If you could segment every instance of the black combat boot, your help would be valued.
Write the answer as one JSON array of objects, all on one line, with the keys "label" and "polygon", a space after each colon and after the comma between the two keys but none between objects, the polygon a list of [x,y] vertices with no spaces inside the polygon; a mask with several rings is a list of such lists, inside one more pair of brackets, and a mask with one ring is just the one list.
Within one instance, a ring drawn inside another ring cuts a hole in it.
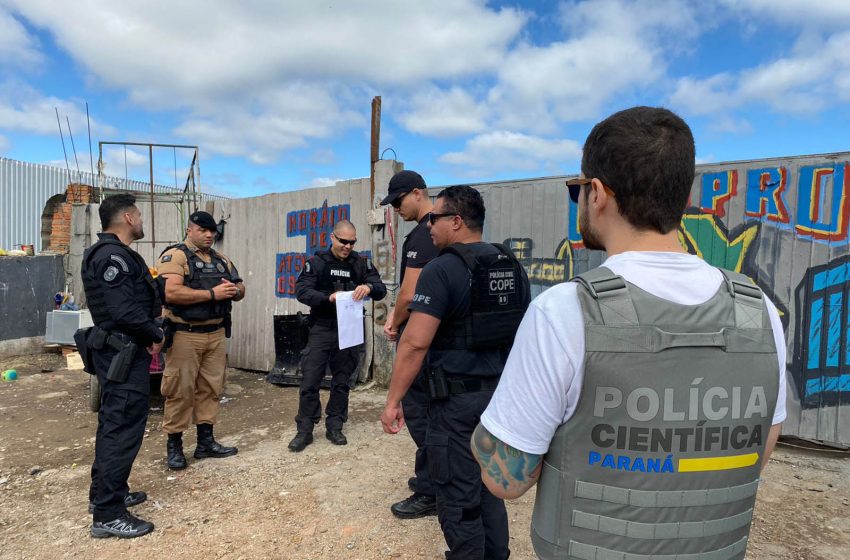
[{"label": "black combat boot", "polygon": [[183,451],[182,436],[182,432],[168,434],[167,447],[167,464],[170,470],[181,470],[187,468],[187,461]]},{"label": "black combat boot", "polygon": [[288,449],[293,452],[299,452],[305,449],[307,445],[311,444],[313,442],[313,438],[312,433],[298,432],[288,445]]},{"label": "black combat boot", "polygon": [[194,454],[194,458],[198,459],[209,458],[222,458],[235,455],[239,450],[235,447],[225,447],[216,442],[213,435],[213,426],[210,424],[197,424],[197,445]]}]

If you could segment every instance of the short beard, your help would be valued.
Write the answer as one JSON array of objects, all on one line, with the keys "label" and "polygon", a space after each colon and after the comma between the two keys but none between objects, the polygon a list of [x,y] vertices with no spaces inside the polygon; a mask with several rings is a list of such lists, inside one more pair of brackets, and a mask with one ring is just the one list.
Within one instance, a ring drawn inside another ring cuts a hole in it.
[{"label": "short beard", "polygon": [[586,211],[585,213],[581,213],[579,223],[579,228],[583,243],[585,248],[592,250],[605,250],[604,246],[601,242],[590,224]]},{"label": "short beard", "polygon": [[144,232],[143,226],[136,229],[135,227],[132,231],[132,233],[134,240],[138,240],[143,239],[145,235]]}]

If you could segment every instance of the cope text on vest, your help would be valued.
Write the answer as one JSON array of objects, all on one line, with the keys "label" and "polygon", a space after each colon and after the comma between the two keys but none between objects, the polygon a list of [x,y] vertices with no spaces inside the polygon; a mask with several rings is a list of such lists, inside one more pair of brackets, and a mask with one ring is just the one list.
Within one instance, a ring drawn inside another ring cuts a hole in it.
[{"label": "cope text on vest", "polygon": [[515,275],[513,270],[492,270],[488,272],[489,290],[490,295],[511,293],[515,293],[516,289],[516,282]]},{"label": "cope text on vest", "polygon": [[[761,425],[750,420],[756,417],[764,418],[768,416],[768,403],[763,386],[741,387],[698,387],[704,378],[696,378],[690,387],[682,389],[665,388],[660,392],[652,387],[637,387],[625,396],[621,388],[600,386],[596,388],[593,414],[595,418],[616,417],[624,421],[620,426],[612,423],[598,423],[591,429],[591,441],[598,447],[643,452],[709,451],[747,448],[762,444],[763,437]],[[634,423],[687,423],[687,425],[657,427],[641,426]],[[722,422],[726,425],[705,425],[709,422]],[[735,426],[734,420],[745,420]]]}]

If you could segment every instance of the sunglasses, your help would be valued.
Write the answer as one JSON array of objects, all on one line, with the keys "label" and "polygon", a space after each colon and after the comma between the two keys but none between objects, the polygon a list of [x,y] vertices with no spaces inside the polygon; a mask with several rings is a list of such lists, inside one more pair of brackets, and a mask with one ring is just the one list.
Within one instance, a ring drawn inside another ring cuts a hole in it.
[{"label": "sunglasses", "polygon": [[580,191],[582,186],[590,184],[593,180],[590,178],[574,178],[566,181],[566,185],[569,191],[569,195],[570,199],[573,203],[578,204],[579,200]]},{"label": "sunglasses", "polygon": [[454,213],[436,213],[432,212],[428,214],[428,220],[431,225],[435,224],[439,218],[449,217],[453,217],[459,214]]},{"label": "sunglasses", "polygon": [[340,238],[335,235],[334,236],[334,237],[340,244],[353,247],[356,243],[357,239],[351,240]]},{"label": "sunglasses", "polygon": [[390,203],[391,207],[395,209],[399,209],[403,198],[409,194],[410,194],[410,191],[407,192],[400,195],[394,200]]}]

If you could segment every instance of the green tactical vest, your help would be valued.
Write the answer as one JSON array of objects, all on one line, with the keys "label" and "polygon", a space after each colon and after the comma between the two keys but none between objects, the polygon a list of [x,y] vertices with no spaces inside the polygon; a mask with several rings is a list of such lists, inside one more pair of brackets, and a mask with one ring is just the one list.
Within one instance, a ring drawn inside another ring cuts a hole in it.
[{"label": "green tactical vest", "polygon": [[711,299],[701,305],[681,305],[653,296],[602,267],[576,277],[585,326],[585,373],[576,414],[557,429],[544,460],[531,525],[532,543],[539,558],[579,560],[739,560],[744,558],[763,456],[776,404],[779,378],[775,342],[763,294],[746,276],[722,270],[726,282]]}]

